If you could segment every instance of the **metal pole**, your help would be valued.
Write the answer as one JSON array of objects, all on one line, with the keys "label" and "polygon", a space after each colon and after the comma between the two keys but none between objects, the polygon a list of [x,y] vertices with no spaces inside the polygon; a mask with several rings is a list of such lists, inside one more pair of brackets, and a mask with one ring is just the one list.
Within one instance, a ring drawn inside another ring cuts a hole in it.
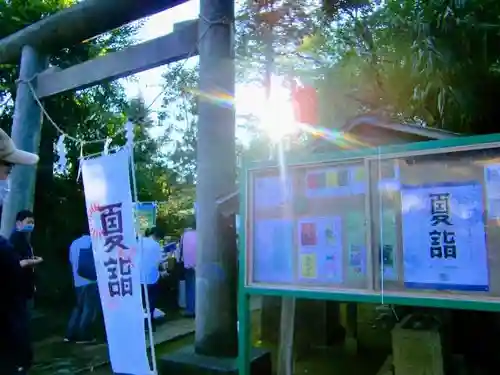
[{"label": "metal pole", "polygon": [[[38,153],[41,133],[42,113],[34,98],[28,85],[26,82],[32,80],[32,85],[36,85],[36,81],[32,79],[47,67],[47,59],[30,46],[25,46],[22,51],[20,71],[15,103],[13,124],[11,133],[11,137],[18,148],[29,152]],[[34,201],[34,192],[36,176],[36,166],[16,166],[13,170],[11,177],[11,190],[6,201],[3,206],[1,225],[1,234],[7,238],[13,229],[16,213],[23,209],[32,209]]]},{"label": "metal pole", "polygon": [[196,188],[197,216],[196,315],[195,349],[198,354],[222,357],[233,357],[237,356],[236,265],[236,239],[234,226],[230,227],[221,219],[216,202],[219,198],[231,194],[235,189],[236,168],[235,135],[235,115],[233,103],[222,103],[217,98],[233,98],[235,86],[233,41],[234,7],[234,0],[200,0],[200,39],[199,44],[200,66],[200,83],[199,112],[197,140],[197,181]]},{"label": "metal pole", "polygon": [[[150,308],[147,284],[141,284],[142,292],[144,293],[145,307],[145,317],[147,321],[148,331],[148,338],[150,346],[151,364],[152,364],[151,375],[156,375],[158,374],[156,358],[155,343],[153,331],[152,312]],[[134,152],[134,146],[132,142],[129,146],[130,158],[130,168],[132,177],[133,193],[134,202],[138,204],[138,192],[136,174]],[[137,214],[137,210],[134,210],[134,214],[136,235],[140,234],[140,228]],[[144,255],[143,238],[141,234],[139,240],[139,247],[142,260]]]}]

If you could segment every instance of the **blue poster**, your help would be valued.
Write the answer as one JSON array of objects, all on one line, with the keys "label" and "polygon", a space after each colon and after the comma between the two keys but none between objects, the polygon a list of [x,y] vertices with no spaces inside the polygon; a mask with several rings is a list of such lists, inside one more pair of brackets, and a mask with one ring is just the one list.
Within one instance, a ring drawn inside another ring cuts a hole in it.
[{"label": "blue poster", "polygon": [[444,184],[428,186],[402,186],[401,196],[402,206],[404,281],[405,287],[434,290],[489,291],[488,262],[483,214],[483,193],[482,186],[478,181],[460,184]]},{"label": "blue poster", "polygon": [[293,264],[292,260],[293,252],[293,221],[284,219],[261,219],[255,221],[254,233],[253,256],[253,281],[260,283],[288,283],[293,281]]},{"label": "blue poster", "polygon": [[256,177],[254,184],[254,205],[255,209],[270,209],[281,206],[289,202],[292,193],[291,182],[289,178],[282,178],[278,175],[276,176]]}]

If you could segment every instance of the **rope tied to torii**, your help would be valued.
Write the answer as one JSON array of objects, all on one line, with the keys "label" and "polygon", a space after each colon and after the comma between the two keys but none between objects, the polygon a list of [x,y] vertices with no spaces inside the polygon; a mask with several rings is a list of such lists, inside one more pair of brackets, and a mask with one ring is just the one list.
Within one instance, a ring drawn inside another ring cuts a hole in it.
[{"label": "rope tied to torii", "polygon": [[[75,143],[80,149],[80,159],[101,154],[97,153],[90,155],[84,155],[84,146],[91,144],[103,144],[103,152],[109,152],[112,141],[117,137],[125,132],[125,128],[120,129],[114,135],[109,135],[102,139],[84,140],[71,135],[65,132],[62,127],[57,124],[46,109],[38,96],[34,87],[33,83],[39,75],[38,73],[26,79],[18,79],[15,81],[16,85],[23,84],[27,85],[32,96],[42,112],[43,115],[56,130],[60,136],[57,143],[57,148],[60,159],[65,160],[65,141],[69,140]],[[226,25],[234,24],[234,20],[227,17],[216,17],[212,20],[207,18],[200,14],[199,19],[203,21],[207,26],[203,32],[199,37],[195,45],[181,65],[176,66],[176,72],[180,73],[185,66],[188,60],[196,54],[200,43],[207,34],[211,27],[219,25]],[[165,92],[167,88],[165,86],[146,108],[148,111]],[[90,115],[82,122],[84,123],[92,118],[95,115]],[[1,106],[5,105],[9,100],[8,98]],[[146,141],[139,141],[134,144],[142,143]],[[186,100],[185,95],[182,100]]]}]

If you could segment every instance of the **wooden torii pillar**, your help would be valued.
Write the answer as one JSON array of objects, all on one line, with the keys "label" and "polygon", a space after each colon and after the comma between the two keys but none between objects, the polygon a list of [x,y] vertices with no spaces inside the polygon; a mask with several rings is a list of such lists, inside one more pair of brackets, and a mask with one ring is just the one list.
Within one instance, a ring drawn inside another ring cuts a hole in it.
[{"label": "wooden torii pillar", "polygon": [[[233,233],[223,222],[218,211],[217,199],[235,191],[236,175],[235,127],[234,93],[235,89],[234,45],[234,0],[201,0],[200,5],[199,47],[200,59],[200,89],[204,94],[199,101],[197,144],[197,182],[196,187],[198,247],[197,251],[196,320],[195,350],[201,354],[237,357],[237,301],[235,292],[237,283],[236,264],[236,241],[232,246],[225,241],[226,236],[236,239],[233,227]],[[231,102],[224,105],[214,105],[214,100],[221,97],[231,98]],[[219,274],[216,270],[225,270]]]},{"label": "wooden torii pillar", "polygon": [[[200,57],[200,90],[213,98],[201,98],[199,108],[198,141],[197,200],[199,213],[197,223],[199,236],[197,258],[196,344],[192,357],[199,357],[194,362],[204,367],[202,357],[234,357],[237,351],[236,292],[236,263],[234,227],[226,224],[218,211],[216,200],[235,190],[235,118],[233,102],[229,102],[224,106],[218,105],[217,97],[231,97],[234,93],[234,54],[233,50],[234,0],[200,0],[200,21],[184,23],[171,34],[61,70],[51,69],[44,71],[45,56],[61,48],[68,47],[125,24],[183,3],[188,0],[85,0],[72,7],[44,19],[0,41],[0,63],[18,61],[22,53],[20,79],[12,135],[15,143],[29,151],[38,151],[41,125],[40,110],[23,81],[30,79],[40,99],[61,93],[85,88],[186,58],[198,49]],[[14,169],[12,178],[14,185],[2,216],[2,234],[8,234],[12,228],[14,216],[18,210],[32,207],[36,167]],[[230,237],[234,241],[224,241]]]}]

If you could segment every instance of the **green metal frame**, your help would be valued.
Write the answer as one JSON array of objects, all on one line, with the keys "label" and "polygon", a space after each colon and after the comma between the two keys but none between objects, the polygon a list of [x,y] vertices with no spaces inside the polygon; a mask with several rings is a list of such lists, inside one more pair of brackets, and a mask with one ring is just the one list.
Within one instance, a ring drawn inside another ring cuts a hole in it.
[{"label": "green metal frame", "polygon": [[[361,302],[376,303],[381,301],[380,295],[374,294],[361,294],[357,292],[335,292],[303,290],[292,290],[284,288],[275,288],[250,286],[246,285],[247,259],[246,244],[246,219],[248,179],[250,171],[278,166],[276,161],[255,162],[251,161],[244,161],[240,177],[240,213],[242,221],[239,244],[239,284],[238,288],[239,346],[238,366],[240,375],[250,375],[250,344],[251,330],[250,299],[251,295],[290,297],[348,302]],[[347,161],[355,159],[365,159],[407,156],[429,152],[438,153],[450,152],[457,148],[461,151],[472,149],[484,149],[496,147],[500,147],[500,134],[462,137],[443,140],[419,142],[386,146],[380,147],[341,151],[327,154],[294,155],[286,156],[285,161],[287,166],[296,166]],[[500,302],[426,297],[419,296],[411,297],[386,295],[383,302],[389,304],[412,305],[428,307],[465,309],[491,311],[500,311]]]}]

